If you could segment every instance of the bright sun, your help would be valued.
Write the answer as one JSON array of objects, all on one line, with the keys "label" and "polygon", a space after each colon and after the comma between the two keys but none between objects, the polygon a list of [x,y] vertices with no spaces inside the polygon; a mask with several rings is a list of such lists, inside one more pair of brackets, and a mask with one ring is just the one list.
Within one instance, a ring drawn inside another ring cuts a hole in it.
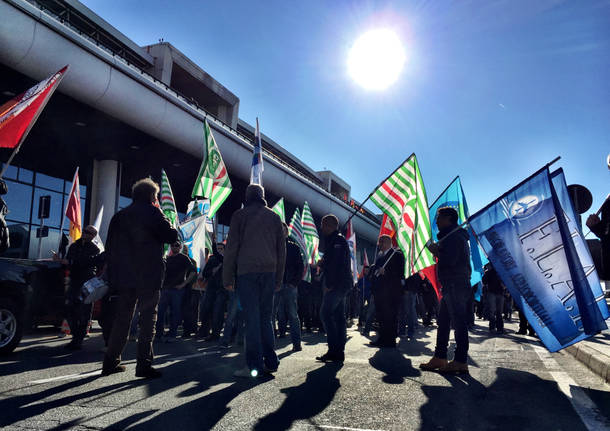
[{"label": "bright sun", "polygon": [[364,88],[374,90],[382,90],[388,87],[398,79],[406,59],[404,48],[396,33],[388,29],[376,29],[367,32],[358,38],[350,50],[348,61],[349,72],[353,79]]}]

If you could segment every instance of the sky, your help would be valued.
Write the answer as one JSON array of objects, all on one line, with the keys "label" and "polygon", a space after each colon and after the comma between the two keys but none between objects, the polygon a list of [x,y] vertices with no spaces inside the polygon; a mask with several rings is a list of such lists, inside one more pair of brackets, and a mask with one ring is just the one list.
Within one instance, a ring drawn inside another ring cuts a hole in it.
[{"label": "sky", "polygon": [[[593,211],[598,209],[610,190],[610,174],[606,162],[610,149],[610,1],[514,0],[412,1],[274,1],[180,0],[172,1],[83,0],[84,4],[141,46],[158,42],[163,37],[240,98],[239,117],[253,125],[259,116],[262,131],[315,170],[330,169],[351,185],[353,198],[362,200],[411,153],[416,153],[431,204],[456,175],[460,175],[472,214],[555,158],[562,157],[552,168],[563,166],[568,184],[583,184],[594,194]],[[347,73],[348,51],[361,34],[376,27],[393,29],[404,44],[406,64],[397,81],[384,91],[362,89]]]}]

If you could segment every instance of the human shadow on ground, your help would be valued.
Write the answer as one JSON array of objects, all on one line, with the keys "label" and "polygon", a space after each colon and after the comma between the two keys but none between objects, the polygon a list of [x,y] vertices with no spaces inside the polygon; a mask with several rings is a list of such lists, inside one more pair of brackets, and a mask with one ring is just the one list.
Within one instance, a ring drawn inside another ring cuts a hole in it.
[{"label": "human shadow on ground", "polygon": [[288,430],[296,420],[312,418],[323,411],[329,406],[340,386],[337,374],[342,367],[341,363],[326,363],[326,364],[307,373],[305,382],[298,386],[282,389],[281,392],[288,395],[278,410],[260,419],[253,429],[258,431],[277,430]]},{"label": "human shadow on ground", "polygon": [[429,400],[420,408],[421,430],[455,429],[474,430],[551,430],[564,429],[572,431],[586,430],[567,397],[559,390],[556,382],[545,380],[532,373],[504,368],[497,368],[496,379],[491,386],[486,387],[471,376],[444,376],[451,386],[442,385],[436,386],[425,385],[420,388]]},{"label": "human shadow on ground", "polygon": [[405,378],[411,378],[420,376],[421,372],[413,367],[410,359],[407,359],[398,349],[392,348],[382,348],[375,353],[369,360],[370,366],[386,374],[382,378],[382,382],[390,384],[400,384],[404,383]]}]

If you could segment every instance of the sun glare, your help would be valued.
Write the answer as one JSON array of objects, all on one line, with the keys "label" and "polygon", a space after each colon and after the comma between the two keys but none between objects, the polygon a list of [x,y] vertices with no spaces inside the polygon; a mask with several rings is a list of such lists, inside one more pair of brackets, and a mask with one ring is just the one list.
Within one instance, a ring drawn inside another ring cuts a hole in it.
[{"label": "sun glare", "polygon": [[348,67],[350,75],[358,84],[367,89],[374,90],[384,90],[397,80],[401,72],[406,59],[404,48],[396,33],[388,29],[375,29],[368,32],[359,37],[351,48],[348,59]]}]

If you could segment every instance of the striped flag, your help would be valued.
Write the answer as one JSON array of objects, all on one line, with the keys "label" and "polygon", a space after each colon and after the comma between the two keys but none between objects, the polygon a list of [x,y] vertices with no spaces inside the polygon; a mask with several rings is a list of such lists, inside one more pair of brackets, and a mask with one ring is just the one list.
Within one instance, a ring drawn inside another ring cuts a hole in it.
[{"label": "striped flag", "polygon": [[379,238],[383,235],[387,235],[391,237],[392,241],[392,247],[398,247],[396,240],[396,230],[392,222],[384,212],[380,229]]},{"label": "striped flag", "polygon": [[424,245],[431,239],[431,228],[426,193],[415,154],[412,154],[404,163],[377,188],[371,197],[372,201],[388,216],[396,228],[396,240],[405,257],[405,278],[436,263],[433,256]]},{"label": "striped flag", "polygon": [[289,237],[295,241],[301,250],[303,256],[305,267],[305,273],[303,279],[307,281],[311,281],[311,275],[307,254],[307,248],[302,225],[301,222],[301,215],[299,210],[297,206],[294,212],[288,229]]},{"label": "striped flag", "polygon": [[347,225],[346,238],[350,252],[351,262],[351,266],[354,285],[358,280],[358,272],[356,254],[357,249],[356,248],[356,237],[355,233],[353,229],[352,222],[353,221],[349,220]]},{"label": "striped flag", "polygon": [[262,152],[262,145],[258,117],[256,119],[256,126],[254,143],[253,156],[251,170],[251,175],[250,184],[257,184],[263,186],[262,175],[264,170]]},{"label": "striped flag", "polygon": [[175,229],[178,225],[178,214],[175,203],[173,193],[166,173],[162,168],[161,173],[161,188],[160,205],[161,209],[164,214],[168,219]]},{"label": "striped flag", "polygon": [[284,200],[285,199],[281,198],[280,199],[271,209],[281,218],[282,222],[285,222],[285,213]]},{"label": "striped flag", "polygon": [[307,201],[305,201],[304,204],[301,222],[303,231],[304,238],[307,249],[307,253],[306,255],[309,262],[315,264],[320,258],[318,251],[319,245],[319,237],[311,211]]},{"label": "striped flag", "polygon": [[70,221],[69,234],[72,241],[73,242],[77,240],[81,237],[82,228],[80,194],[80,188],[78,170],[78,166],[75,173],[71,190],[68,199],[65,215]]},{"label": "striped flag", "polygon": [[210,128],[206,119],[204,122],[204,135],[205,141],[204,156],[192,193],[192,198],[210,198],[210,209],[208,215],[209,219],[213,217],[232,191],[232,186],[225,165]]}]

